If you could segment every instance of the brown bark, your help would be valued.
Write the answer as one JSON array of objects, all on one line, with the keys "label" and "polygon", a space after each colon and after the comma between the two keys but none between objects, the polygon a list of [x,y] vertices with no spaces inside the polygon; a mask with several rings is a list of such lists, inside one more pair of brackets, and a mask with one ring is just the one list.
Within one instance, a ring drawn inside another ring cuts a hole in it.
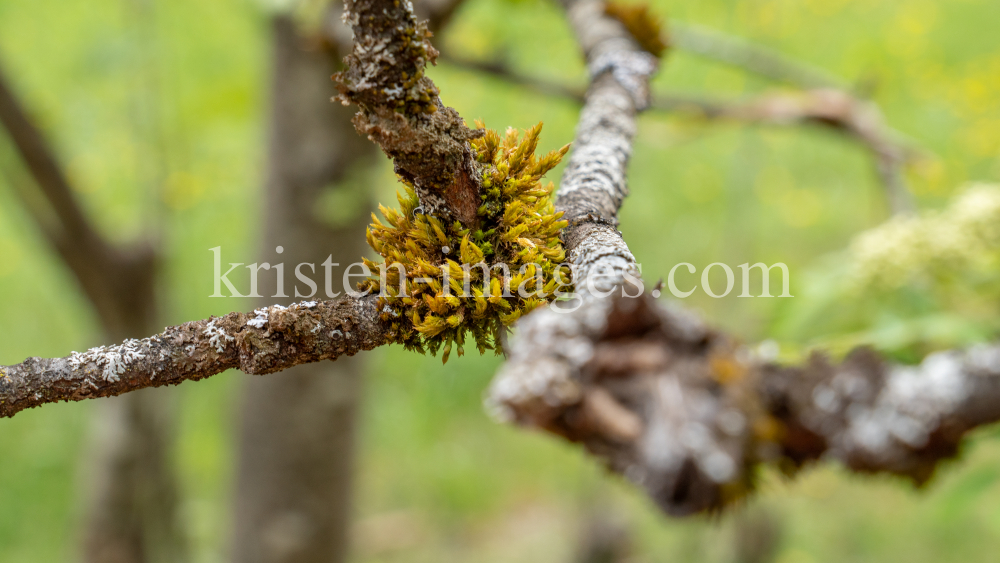
[{"label": "brown bark", "polygon": [[[569,18],[586,56],[592,80],[577,133],[576,149],[565,172],[557,205],[572,220],[564,235],[578,285],[593,271],[604,273],[600,285],[586,290],[576,311],[561,314],[543,306],[523,319],[509,349],[509,360],[491,388],[490,407],[504,419],[540,427],[577,441],[645,490],[667,513],[682,514],[721,509],[752,490],[755,466],[768,462],[790,471],[821,456],[840,460],[854,471],[895,473],[923,483],[940,461],[954,454],[968,429],[1000,420],[1000,345],[929,355],[920,366],[895,366],[862,349],[836,365],[817,355],[801,366],[782,366],[706,326],[690,314],[656,305],[650,299],[601,298],[600,291],[623,289],[637,266],[616,226],[618,208],[627,194],[626,173],[637,113],[648,104],[648,79],[656,66],[596,0],[565,0]],[[169,328],[155,337],[54,360],[33,359],[0,370],[0,416],[56,400],[75,400],[205,377],[233,367],[261,375],[386,344],[386,325],[380,321],[374,296],[264,308]],[[391,100],[362,86],[369,79],[387,91],[400,86],[401,73],[386,70],[379,55],[389,43],[414,44],[410,7],[365,1],[352,4],[351,20],[362,47],[356,47],[348,89],[359,96],[365,120],[373,116],[400,134],[441,138],[441,128],[416,114],[386,117]],[[429,52],[426,44],[415,51],[392,51],[418,60]],[[420,78],[418,93],[434,87]],[[403,154],[396,161],[406,167],[412,156]],[[455,163],[443,157],[439,169]]]},{"label": "brown bark", "polygon": [[418,22],[411,3],[391,0],[348,0],[345,5],[346,17],[354,32],[354,51],[344,59],[348,67],[337,75],[343,104],[356,103],[360,109],[354,121],[357,130],[379,145],[394,162],[397,174],[413,184],[426,213],[448,220],[457,219],[470,226],[476,225],[481,181],[479,167],[473,156],[469,140],[482,135],[482,131],[469,129],[455,109],[444,106],[432,81],[424,75],[426,65],[435,63],[438,52],[429,42],[430,33],[426,22]]}]

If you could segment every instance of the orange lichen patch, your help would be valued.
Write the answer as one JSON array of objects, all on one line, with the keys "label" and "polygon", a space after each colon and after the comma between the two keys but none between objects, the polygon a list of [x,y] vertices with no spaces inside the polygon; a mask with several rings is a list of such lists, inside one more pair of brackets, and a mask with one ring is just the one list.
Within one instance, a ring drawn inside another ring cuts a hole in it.
[{"label": "orange lichen patch", "polygon": [[722,385],[727,385],[737,383],[741,381],[747,372],[745,365],[739,362],[735,358],[728,356],[718,356],[711,358],[710,363],[711,375],[716,381]]},{"label": "orange lichen patch", "polygon": [[659,58],[663,56],[668,47],[668,43],[665,39],[661,21],[650,10],[648,4],[623,4],[615,2],[608,2],[605,6],[605,13],[621,22],[643,49]]}]

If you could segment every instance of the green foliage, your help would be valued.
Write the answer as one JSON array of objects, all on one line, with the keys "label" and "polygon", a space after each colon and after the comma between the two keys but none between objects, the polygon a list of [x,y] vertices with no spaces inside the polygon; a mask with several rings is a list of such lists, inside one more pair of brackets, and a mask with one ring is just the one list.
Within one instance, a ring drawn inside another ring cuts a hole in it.
[{"label": "green foliage", "polygon": [[995,303],[1000,302],[1000,279],[996,276],[1000,268],[1000,186],[980,184],[970,187],[942,212],[928,212],[918,216],[899,216],[859,236],[852,245],[855,281],[861,290],[886,291],[917,283],[931,291],[947,293],[948,289],[957,284],[967,283],[982,289],[977,292]]},{"label": "green foliage", "polygon": [[861,344],[871,344],[903,361],[917,361],[932,350],[964,346],[996,336],[1000,328],[1000,185],[973,184],[943,209],[896,217],[857,236],[846,251],[829,257],[807,277],[804,287],[778,324],[777,338],[804,341],[839,354]]},{"label": "green foliage", "polygon": [[435,353],[442,347],[445,363],[454,345],[462,356],[466,333],[470,331],[481,354],[488,350],[499,351],[502,332],[519,318],[555,296],[569,285],[568,272],[559,267],[566,256],[558,234],[567,224],[553,208],[553,184],[542,185],[540,179],[561,161],[569,145],[536,159],[535,152],[542,123],[537,124],[520,139],[517,131],[510,127],[503,137],[492,129],[471,143],[481,168],[481,198],[477,225],[446,224],[436,217],[422,214],[413,187],[404,181],[405,191],[397,194],[400,210],[378,207],[388,224],[375,217],[367,233],[368,244],[384,259],[381,265],[365,259],[369,268],[380,273],[359,284],[359,289],[381,292],[382,319],[391,323],[392,338],[410,349]]}]

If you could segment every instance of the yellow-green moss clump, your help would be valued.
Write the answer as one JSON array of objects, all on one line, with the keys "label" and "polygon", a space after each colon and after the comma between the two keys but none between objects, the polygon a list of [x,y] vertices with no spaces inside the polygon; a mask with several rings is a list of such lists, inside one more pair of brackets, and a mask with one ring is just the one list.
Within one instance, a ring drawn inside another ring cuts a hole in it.
[{"label": "yellow-green moss clump", "polygon": [[378,206],[387,223],[374,216],[366,236],[370,245],[383,258],[381,265],[365,259],[374,276],[358,285],[361,290],[380,292],[381,319],[391,324],[391,338],[412,350],[436,352],[443,347],[443,358],[446,362],[454,345],[462,356],[466,333],[470,331],[479,351],[499,350],[503,331],[521,316],[569,289],[569,268],[560,265],[566,256],[558,235],[567,224],[553,208],[553,183],[542,186],[540,179],[560,162],[569,145],[536,159],[535,152],[541,127],[538,123],[520,141],[517,130],[509,128],[504,136],[488,129],[483,137],[471,141],[477,162],[482,166],[482,189],[477,225],[445,224],[436,217],[423,214],[412,186],[406,183],[405,192],[397,194],[400,210]]}]

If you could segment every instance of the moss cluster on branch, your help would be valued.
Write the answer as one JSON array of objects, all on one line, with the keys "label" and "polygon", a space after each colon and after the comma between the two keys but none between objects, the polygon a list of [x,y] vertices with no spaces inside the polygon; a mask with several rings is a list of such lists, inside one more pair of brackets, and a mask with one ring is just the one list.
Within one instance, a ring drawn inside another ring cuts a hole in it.
[{"label": "moss cluster on branch", "polygon": [[379,208],[385,222],[374,216],[366,236],[370,245],[382,257],[382,264],[364,259],[375,275],[359,284],[359,289],[380,292],[381,318],[391,326],[391,339],[417,351],[443,352],[445,362],[453,348],[462,356],[467,332],[471,334],[481,354],[488,350],[498,351],[505,328],[529,311],[567,291],[571,284],[568,268],[561,265],[566,256],[559,235],[567,224],[553,208],[553,184],[542,185],[540,179],[560,162],[570,145],[539,157],[535,155],[541,128],[541,123],[527,131],[522,139],[513,127],[503,135],[489,129],[480,137],[470,141],[483,183],[475,227],[456,221],[449,223],[423,212],[413,186],[401,178],[406,188],[397,195],[400,209]]}]

